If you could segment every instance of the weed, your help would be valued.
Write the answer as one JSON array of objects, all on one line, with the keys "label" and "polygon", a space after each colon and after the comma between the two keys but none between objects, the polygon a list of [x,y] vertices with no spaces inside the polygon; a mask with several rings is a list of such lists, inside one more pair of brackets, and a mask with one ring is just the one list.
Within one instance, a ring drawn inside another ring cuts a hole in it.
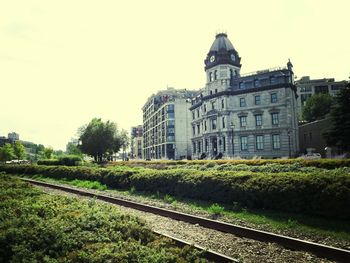
[{"label": "weed", "polygon": [[224,207],[222,207],[216,203],[212,204],[208,209],[208,212],[215,215],[221,215],[224,211],[225,210]]}]

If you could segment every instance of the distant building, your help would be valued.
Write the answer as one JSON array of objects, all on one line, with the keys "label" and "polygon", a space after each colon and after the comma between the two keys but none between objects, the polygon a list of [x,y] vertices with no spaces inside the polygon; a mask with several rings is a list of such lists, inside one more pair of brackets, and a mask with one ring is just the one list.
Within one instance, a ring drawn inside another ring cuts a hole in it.
[{"label": "distant building", "polygon": [[298,97],[297,101],[298,113],[301,117],[302,108],[305,104],[308,99],[314,94],[321,93],[326,93],[332,95],[330,96],[335,96],[340,89],[344,89],[346,87],[347,81],[337,81],[336,82],[334,78],[312,79],[311,80],[309,76],[305,76],[295,82],[297,88],[297,93]]},{"label": "distant building", "polygon": [[[299,131],[300,151],[305,154],[306,153],[320,153],[322,157],[332,157],[340,153],[338,148],[334,146],[327,145],[323,134],[331,125],[331,121],[330,117],[325,119],[319,120],[304,124],[299,126]],[[328,153],[327,151],[328,148]]]},{"label": "distant building", "polygon": [[143,126],[141,125],[137,125],[139,126],[132,127],[131,130],[131,150],[130,157],[134,159],[144,159],[143,154]]},{"label": "distant building", "polygon": [[18,133],[12,132],[13,133],[8,133],[8,139],[12,141],[13,142],[17,141],[18,139],[19,141],[19,134]]},{"label": "distant building", "polygon": [[295,156],[299,151],[297,118],[296,109],[296,88],[293,81],[294,77],[291,62],[288,62],[287,67],[263,70],[243,75],[240,74],[242,60],[225,33],[219,33],[216,37],[204,61],[207,78],[206,86],[201,90],[199,95],[193,100],[190,108],[191,114],[192,159],[210,158],[230,158],[235,157],[250,158],[257,156],[264,158],[273,158]]},{"label": "distant building", "polygon": [[167,88],[167,89],[159,92],[149,97],[142,109],[143,111],[143,158],[148,159],[183,159],[191,156],[190,131],[191,133],[190,121],[191,113],[188,109],[190,106],[190,100],[196,93],[196,91],[190,91],[185,89],[179,90],[172,88]]}]

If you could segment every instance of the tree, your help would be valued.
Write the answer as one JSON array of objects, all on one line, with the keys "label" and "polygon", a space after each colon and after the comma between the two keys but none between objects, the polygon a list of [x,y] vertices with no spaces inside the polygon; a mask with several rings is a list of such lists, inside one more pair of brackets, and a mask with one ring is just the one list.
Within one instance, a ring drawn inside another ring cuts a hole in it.
[{"label": "tree", "polygon": [[350,83],[348,83],[346,88],[339,91],[339,92],[335,98],[335,102],[332,107],[330,113],[331,121],[331,125],[328,131],[323,134],[327,142],[331,146],[336,146],[344,152],[350,151]]},{"label": "tree", "polygon": [[9,161],[15,159],[16,156],[15,155],[12,145],[8,143],[7,143],[2,147],[0,147],[0,161]]},{"label": "tree", "polygon": [[90,123],[80,128],[78,132],[80,135],[79,141],[80,139],[81,144],[79,148],[82,152],[94,157],[96,162],[102,162],[103,158],[106,157],[111,156],[113,153],[118,152],[122,145],[122,139],[120,134],[115,123],[108,121],[104,122],[99,118],[95,118],[90,121]]},{"label": "tree", "polygon": [[13,146],[14,153],[17,159],[24,159],[26,155],[25,148],[23,144],[19,141],[16,141],[14,145]]},{"label": "tree", "polygon": [[66,153],[70,155],[82,155],[82,152],[81,151],[76,144],[72,142],[68,142],[67,146],[66,147]]},{"label": "tree", "polygon": [[307,100],[305,105],[302,109],[302,114],[303,120],[309,121],[309,122],[325,118],[326,116],[330,111],[333,99],[332,98],[327,92],[327,94],[321,93],[319,93],[312,96]]},{"label": "tree", "polygon": [[45,146],[43,153],[44,157],[47,159],[51,159],[52,155],[54,151],[51,147],[46,148]]}]

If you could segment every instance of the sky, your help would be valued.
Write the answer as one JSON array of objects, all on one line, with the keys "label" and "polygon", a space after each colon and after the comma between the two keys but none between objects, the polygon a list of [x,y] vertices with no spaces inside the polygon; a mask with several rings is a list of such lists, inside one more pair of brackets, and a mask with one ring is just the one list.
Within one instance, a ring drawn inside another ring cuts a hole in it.
[{"label": "sky", "polygon": [[350,75],[350,49],[349,20],[350,0],[325,1],[321,0],[270,0],[258,1],[220,0],[214,1],[158,0],[139,1],[95,0],[35,0],[0,0],[0,136],[6,136],[10,132],[18,132],[21,139],[63,150],[71,139],[77,136],[77,129],[95,117],[116,122],[119,128],[129,131],[131,126],[142,124],[142,107],[150,96],[158,91],[169,87],[198,90],[205,86],[204,60],[217,33],[225,31],[241,57],[242,73],[286,65],[289,57],[294,65],[294,72],[297,77],[348,79]]}]

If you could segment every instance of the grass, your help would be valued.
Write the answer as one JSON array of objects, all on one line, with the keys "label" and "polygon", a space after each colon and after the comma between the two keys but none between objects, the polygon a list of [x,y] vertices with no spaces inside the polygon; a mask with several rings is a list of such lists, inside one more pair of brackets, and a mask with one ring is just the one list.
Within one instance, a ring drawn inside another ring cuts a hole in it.
[{"label": "grass", "polygon": [[[188,208],[188,210],[200,211],[204,211],[213,215],[223,216],[248,223],[250,227],[263,228],[275,232],[291,231],[303,235],[307,235],[311,236],[315,235],[323,237],[330,237],[334,239],[350,242],[350,223],[344,220],[328,219],[299,214],[269,211],[263,210],[257,210],[242,208],[238,203],[234,203],[230,206],[221,206],[220,204],[194,200],[184,199],[178,199],[169,195],[163,195],[158,192],[154,193],[142,192],[137,191],[133,186],[129,191],[120,191],[113,189],[117,194],[140,196],[147,199],[156,199],[172,205],[176,210],[180,205],[180,203]],[[84,188],[91,189],[105,190],[108,188],[98,182],[85,181],[76,179],[72,181],[62,179],[58,180],[43,176],[37,175],[30,178],[50,182],[55,182],[72,185]]]}]

